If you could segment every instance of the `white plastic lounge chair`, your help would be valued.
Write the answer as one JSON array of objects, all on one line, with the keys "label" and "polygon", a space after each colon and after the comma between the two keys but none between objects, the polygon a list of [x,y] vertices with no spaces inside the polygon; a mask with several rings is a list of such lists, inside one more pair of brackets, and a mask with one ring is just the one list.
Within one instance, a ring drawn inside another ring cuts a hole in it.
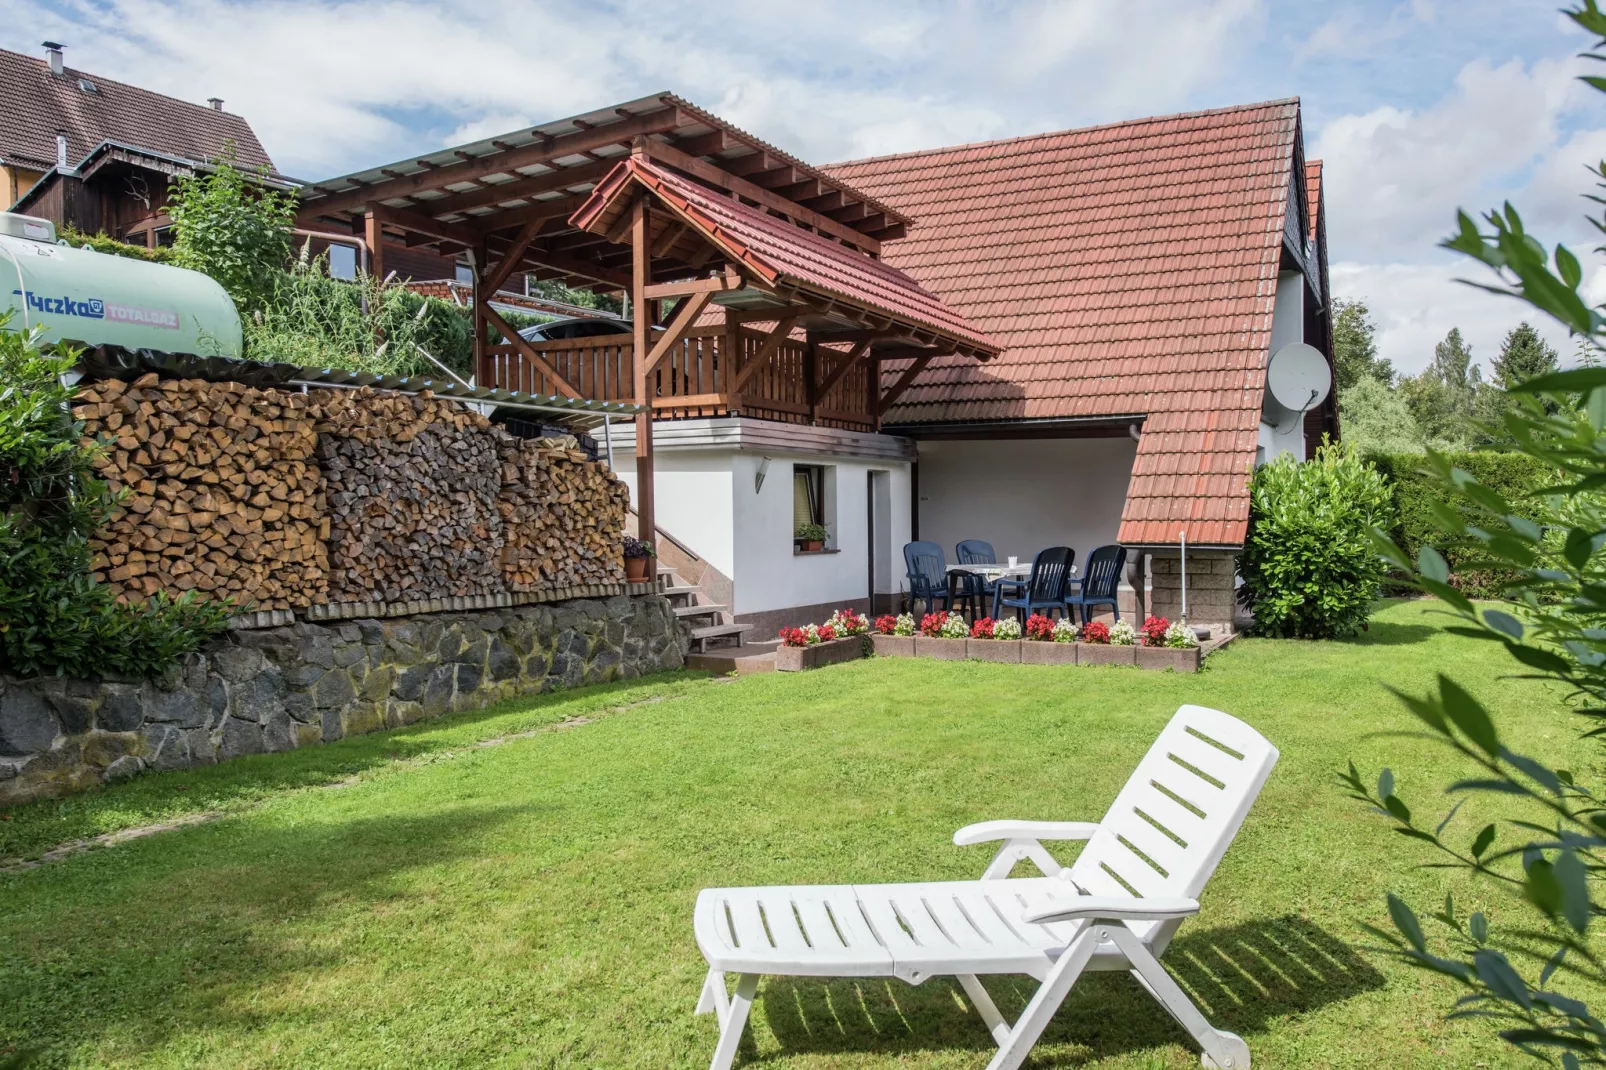
[{"label": "white plastic lounge chair", "polygon": [[[1279,757],[1276,748],[1246,724],[1222,712],[1189,705],[1178,710],[1099,823],[991,821],[969,826],[954,834],[955,845],[1002,842],[981,880],[899,884],[711,889],[700,893],[695,912],[695,935],[710,968],[695,1012],[717,1014],[721,1032],[711,1070],[731,1068],[760,976],[895,977],[916,985],[934,976],[955,976],[1001,1048],[988,1070],[1018,1069],[1083,970],[1128,970],[1201,1046],[1203,1066],[1239,1069],[1251,1066],[1246,1042],[1232,1033],[1214,1029],[1158,961],[1182,922],[1200,910],[1198,899]],[[1006,1023],[978,979],[987,974],[1027,974],[1042,982],[1013,1027]],[[1074,865],[1061,868],[1042,842],[1087,840]],[[1033,862],[1046,876],[1010,879],[1009,872],[1021,859]],[[738,974],[734,996],[727,994],[724,973]]]}]

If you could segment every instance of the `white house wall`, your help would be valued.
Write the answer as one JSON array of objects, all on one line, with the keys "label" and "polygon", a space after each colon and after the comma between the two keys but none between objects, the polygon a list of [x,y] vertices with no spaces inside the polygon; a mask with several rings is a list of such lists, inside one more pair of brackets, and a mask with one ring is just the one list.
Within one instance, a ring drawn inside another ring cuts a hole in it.
[{"label": "white house wall", "polygon": [[[736,534],[733,507],[731,450],[660,452],[655,455],[656,524],[726,576],[734,577]],[[615,454],[616,473],[630,486],[632,504],[638,500],[633,453]]]},{"label": "white house wall", "polygon": [[1137,446],[1136,442],[1125,436],[1118,438],[920,441],[919,446],[919,538],[939,543],[951,562],[958,542],[967,538],[990,541],[1001,561],[1012,555],[1027,561],[1045,546],[1068,545],[1075,549],[1080,564],[1095,547],[1116,542]]},{"label": "white house wall", "polygon": [[[1304,278],[1299,272],[1283,272],[1279,278],[1275,302],[1270,345],[1266,359],[1286,345],[1304,341]],[[1279,432],[1275,426],[1264,422],[1260,424],[1257,445],[1257,462],[1270,462],[1282,453],[1292,453],[1297,461],[1306,460],[1303,420],[1295,420],[1288,430]]]}]

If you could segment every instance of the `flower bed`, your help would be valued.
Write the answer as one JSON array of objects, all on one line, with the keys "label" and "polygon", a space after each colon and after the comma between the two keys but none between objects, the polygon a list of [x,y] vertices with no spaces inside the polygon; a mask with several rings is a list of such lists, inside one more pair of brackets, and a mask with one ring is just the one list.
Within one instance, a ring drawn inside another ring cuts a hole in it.
[{"label": "flower bed", "polygon": [[879,616],[873,625],[852,610],[842,610],[824,624],[782,629],[776,668],[791,672],[856,659],[868,650],[880,656],[1053,665],[1120,665],[1188,672],[1197,672],[1202,655],[1190,631],[1163,618],[1149,617],[1139,629],[1126,620],[1110,625],[1098,620],[1079,627],[1065,619],[1052,620],[1035,614],[1023,624],[1013,618],[981,618],[968,625],[957,612],[928,613],[917,622],[911,614]]},{"label": "flower bed", "polygon": [[866,618],[850,609],[836,611],[826,623],[780,629],[781,644],[776,655],[777,671],[799,671],[856,659],[864,656],[869,624]]}]

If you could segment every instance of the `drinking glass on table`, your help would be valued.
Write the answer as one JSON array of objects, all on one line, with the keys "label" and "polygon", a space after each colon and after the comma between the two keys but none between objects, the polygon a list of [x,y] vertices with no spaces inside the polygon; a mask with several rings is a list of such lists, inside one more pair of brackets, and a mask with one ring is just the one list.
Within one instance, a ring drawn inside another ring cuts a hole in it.
[{"label": "drinking glass on table", "polygon": [[1018,556],[1009,556],[1007,559],[1009,569],[1015,569],[1018,565]]}]

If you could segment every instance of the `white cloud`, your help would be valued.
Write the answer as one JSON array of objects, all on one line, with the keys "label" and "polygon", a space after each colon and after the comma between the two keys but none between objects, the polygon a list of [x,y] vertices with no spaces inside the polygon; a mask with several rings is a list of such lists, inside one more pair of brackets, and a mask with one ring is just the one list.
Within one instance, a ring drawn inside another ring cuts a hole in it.
[{"label": "white cloud", "polygon": [[[704,0],[668,8],[642,0],[593,5],[537,0],[448,7],[424,0],[66,0],[66,7],[46,7],[38,0],[0,0],[0,45],[30,52],[45,35],[68,43],[70,64],[196,102],[215,94],[248,119],[282,170],[311,179],[380,163],[411,153],[668,89],[684,94],[807,159],[825,160],[990,137],[1179,107],[1233,64],[1261,16],[1260,0],[1202,0],[1179,9],[1167,0],[1044,0],[1028,5],[889,3],[819,0],[801,20],[795,4],[759,1],[740,8]],[[1142,56],[1133,59],[1140,27]]]},{"label": "white cloud", "polygon": [[[1401,374],[1419,373],[1433,357],[1433,347],[1456,327],[1471,346],[1474,361],[1488,371],[1506,333],[1524,320],[1534,325],[1557,351],[1565,365],[1573,359],[1575,345],[1565,328],[1516,299],[1494,295],[1456,280],[1492,283],[1496,281],[1489,270],[1469,260],[1440,259],[1426,264],[1339,262],[1330,266],[1331,284],[1337,297],[1366,300],[1377,326],[1379,355],[1392,361]],[[1592,269],[1584,290],[1594,302],[1606,298],[1606,265]]]},{"label": "white cloud", "polygon": [[1566,151],[1557,143],[1562,115],[1580,99],[1576,62],[1570,60],[1542,60],[1528,67],[1515,60],[1496,67],[1481,59],[1462,68],[1451,91],[1433,107],[1418,112],[1385,105],[1363,114],[1342,116],[1325,124],[1310,153],[1324,160],[1330,227],[1335,256],[1377,258],[1419,255],[1452,229],[1456,205],[1475,212],[1497,204],[1523,183],[1538,162],[1562,168]]}]

